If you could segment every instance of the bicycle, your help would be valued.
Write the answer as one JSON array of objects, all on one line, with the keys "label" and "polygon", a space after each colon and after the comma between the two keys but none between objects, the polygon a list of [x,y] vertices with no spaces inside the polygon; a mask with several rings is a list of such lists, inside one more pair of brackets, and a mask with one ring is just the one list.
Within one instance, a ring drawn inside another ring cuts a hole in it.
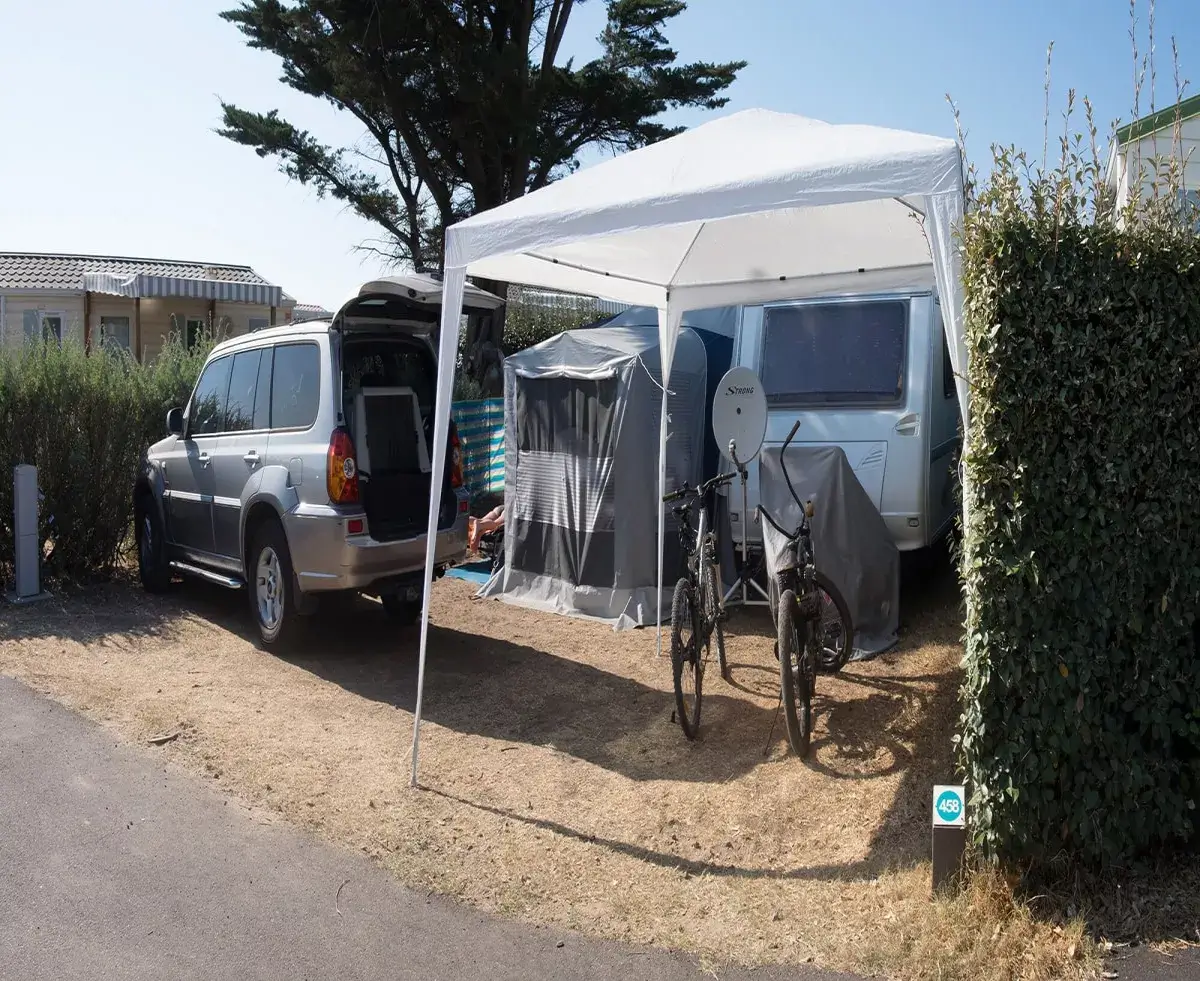
[{"label": "bicycle", "polygon": [[[725,616],[717,571],[717,539],[715,530],[711,525],[704,499],[716,488],[738,477],[737,471],[716,476],[694,488],[685,483],[679,488],[663,497],[663,503],[685,502],[672,508],[680,524],[680,540],[686,557],[684,575],[679,578],[674,588],[671,618],[671,655],[677,718],[686,737],[692,741],[698,734],[704,672],[711,647],[712,634],[716,635],[717,659],[722,676],[728,678],[729,670],[725,654],[722,623]],[[698,505],[699,516],[696,529],[692,528],[691,511]],[[690,700],[684,689],[689,686],[692,693]]]},{"label": "bicycle", "polygon": [[[814,509],[811,501],[801,502],[787,471],[786,452],[801,424],[797,420],[784,442],[781,457],[781,467],[789,492],[800,509],[800,523],[792,533],[782,527],[760,503],[756,510],[762,519],[763,541],[770,568],[768,593],[772,616],[777,629],[776,654],[780,665],[781,691],[789,744],[799,757],[806,756],[810,747],[812,727],[811,699],[814,693],[817,669],[840,670],[852,651],[853,627],[845,602],[836,586],[826,577],[816,571],[811,526]],[[837,646],[829,648],[830,629],[826,624],[826,615],[836,613],[840,626]]]}]

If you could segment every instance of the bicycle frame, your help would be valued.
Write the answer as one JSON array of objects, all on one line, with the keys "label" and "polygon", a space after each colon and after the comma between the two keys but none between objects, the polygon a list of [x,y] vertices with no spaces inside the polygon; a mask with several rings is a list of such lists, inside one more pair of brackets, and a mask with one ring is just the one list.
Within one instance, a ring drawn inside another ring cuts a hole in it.
[{"label": "bicycle frame", "polygon": [[[791,589],[801,604],[800,615],[807,619],[819,618],[820,602],[815,583],[815,559],[811,533],[812,504],[801,501],[791,480],[786,461],[786,453],[801,423],[797,419],[784,442],[780,458],[781,468],[790,494],[800,509],[800,522],[796,529],[790,532],[780,525],[760,503],[756,510],[761,518],[787,540],[779,566],[772,574],[778,584],[778,596]],[[777,616],[777,611],[772,609],[773,619]]]}]

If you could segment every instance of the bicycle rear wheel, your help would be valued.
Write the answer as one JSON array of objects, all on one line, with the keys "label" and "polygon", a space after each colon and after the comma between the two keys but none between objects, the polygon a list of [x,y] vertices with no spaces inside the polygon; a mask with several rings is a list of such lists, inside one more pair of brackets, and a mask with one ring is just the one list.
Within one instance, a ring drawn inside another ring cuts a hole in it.
[{"label": "bicycle rear wheel", "polygon": [[836,673],[844,667],[853,652],[854,630],[848,607],[839,589],[829,578],[819,571],[815,571],[815,583],[820,593],[822,620],[814,626],[817,636],[819,653],[817,667],[823,672]]},{"label": "bicycle rear wheel", "polygon": [[721,602],[720,585],[713,562],[710,543],[703,547],[700,558],[704,590],[704,614],[706,631],[710,631],[709,640],[715,635],[717,659],[721,675],[728,680],[730,675],[726,657],[723,630],[723,612]]},{"label": "bicycle rear wheel", "polygon": [[673,597],[672,614],[671,658],[676,706],[676,717],[686,737],[690,740],[695,739],[698,733],[702,695],[703,667],[700,648],[703,641],[699,611],[691,581],[685,576],[677,581]]},{"label": "bicycle rear wheel", "polygon": [[811,702],[812,690],[808,646],[808,623],[798,616],[796,595],[792,590],[785,590],[778,600],[778,652],[782,697],[789,744],[794,752],[802,758],[807,755],[811,739],[812,719]]}]

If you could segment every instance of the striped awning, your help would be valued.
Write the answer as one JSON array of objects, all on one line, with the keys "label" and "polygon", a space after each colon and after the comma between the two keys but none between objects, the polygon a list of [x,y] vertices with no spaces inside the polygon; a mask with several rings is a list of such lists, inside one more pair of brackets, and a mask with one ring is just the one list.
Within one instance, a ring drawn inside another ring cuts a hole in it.
[{"label": "striped awning", "polygon": [[282,292],[281,287],[260,283],[247,283],[210,279],[172,277],[142,274],[131,275],[120,273],[84,271],[84,287],[86,291],[132,298],[177,297],[281,307]]}]

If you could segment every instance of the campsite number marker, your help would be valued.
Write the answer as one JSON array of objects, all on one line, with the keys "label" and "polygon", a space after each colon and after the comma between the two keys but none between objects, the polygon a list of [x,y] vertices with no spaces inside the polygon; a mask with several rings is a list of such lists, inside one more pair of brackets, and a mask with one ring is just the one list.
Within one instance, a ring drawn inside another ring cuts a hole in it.
[{"label": "campsite number marker", "polygon": [[965,819],[964,788],[960,786],[948,786],[940,785],[934,787],[933,825],[965,826]]},{"label": "campsite number marker", "polygon": [[966,804],[965,788],[961,785],[937,785],[933,787],[932,804],[932,844],[933,890],[935,894],[952,885],[961,868],[966,842]]}]

